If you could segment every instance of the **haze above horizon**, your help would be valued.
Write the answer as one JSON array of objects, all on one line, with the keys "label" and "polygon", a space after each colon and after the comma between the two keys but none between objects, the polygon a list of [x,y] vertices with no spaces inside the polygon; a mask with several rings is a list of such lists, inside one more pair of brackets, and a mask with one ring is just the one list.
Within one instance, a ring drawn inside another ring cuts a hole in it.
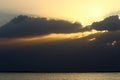
[{"label": "haze above horizon", "polygon": [[[84,25],[88,25],[95,21],[98,21],[102,19],[107,16],[115,14],[119,15],[120,11],[120,4],[119,6],[120,1],[118,0],[111,1],[109,0],[18,0],[20,1],[12,0],[0,0],[0,12],[14,13],[23,14],[29,14],[39,16],[51,18],[63,19],[71,21],[76,21],[80,22]],[[112,6],[115,5],[114,7]]]}]

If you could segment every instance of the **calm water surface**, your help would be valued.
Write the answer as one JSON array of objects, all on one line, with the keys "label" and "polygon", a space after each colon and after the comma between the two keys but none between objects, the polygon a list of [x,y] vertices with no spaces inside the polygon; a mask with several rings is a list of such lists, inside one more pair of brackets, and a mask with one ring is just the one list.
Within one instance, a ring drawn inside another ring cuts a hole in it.
[{"label": "calm water surface", "polygon": [[0,73],[0,80],[120,80],[120,73]]}]

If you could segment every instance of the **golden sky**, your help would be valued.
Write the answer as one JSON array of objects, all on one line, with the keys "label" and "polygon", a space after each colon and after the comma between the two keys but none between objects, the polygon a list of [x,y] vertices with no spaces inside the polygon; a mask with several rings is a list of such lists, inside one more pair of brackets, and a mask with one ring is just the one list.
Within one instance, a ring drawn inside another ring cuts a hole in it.
[{"label": "golden sky", "polygon": [[30,14],[34,15],[47,17],[52,18],[63,19],[71,21],[78,21],[82,23],[83,25],[87,25],[92,23],[92,22],[101,20],[102,19],[107,16],[114,14],[119,14],[120,12],[120,0],[0,0],[0,12],[3,11],[7,11],[7,10],[11,12],[15,12],[19,13]]}]

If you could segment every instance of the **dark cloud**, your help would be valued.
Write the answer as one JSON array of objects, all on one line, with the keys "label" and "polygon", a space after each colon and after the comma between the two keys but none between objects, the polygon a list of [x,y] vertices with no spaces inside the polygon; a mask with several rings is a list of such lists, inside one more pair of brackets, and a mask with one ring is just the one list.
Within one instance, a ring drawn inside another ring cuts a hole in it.
[{"label": "dark cloud", "polygon": [[92,29],[101,30],[110,30],[108,31],[120,30],[120,23],[119,16],[117,15],[113,16],[111,16],[106,18],[102,21],[98,22],[94,22],[91,26],[88,26]]},{"label": "dark cloud", "polygon": [[[41,43],[34,44],[35,42],[29,43],[35,45],[31,45],[21,46],[18,44],[17,45],[13,44],[12,46],[10,45],[6,45],[5,47],[1,47],[0,50],[1,51],[0,58],[0,71],[23,71],[120,71],[120,57],[119,59],[120,53],[120,31],[112,31],[114,32],[110,32],[101,34],[94,34],[83,38],[73,39],[69,39],[51,42]],[[93,41],[88,41],[93,38],[97,38]],[[112,44],[115,40],[116,42],[113,46]]]},{"label": "dark cloud", "polygon": [[[114,26],[111,24],[115,23],[115,26],[119,23],[119,21],[118,16],[111,16],[98,23],[93,23],[94,25],[97,24],[95,25],[101,24],[97,27],[90,26],[82,31],[91,29],[89,28],[100,30],[109,30],[109,32],[103,33],[99,33],[91,35],[81,38],[66,39],[56,40],[49,42],[39,42],[45,40],[40,40],[27,42],[21,43],[23,42],[17,42],[18,38],[10,38],[0,39],[0,50],[0,71],[70,71],[68,72],[75,71],[120,71],[120,32],[118,27],[112,27]],[[2,28],[1,30],[2,30],[8,33],[9,34],[4,34],[4,37],[9,37],[24,36],[26,35],[25,34],[19,32],[19,30],[24,32],[25,31],[24,29],[30,28],[30,31],[26,30],[27,32],[31,32],[25,36],[29,35],[34,35],[37,29],[40,29],[38,32],[39,34],[45,34],[52,33],[52,32],[59,33],[67,33],[76,32],[78,31],[74,31],[73,25],[75,26],[76,24],[75,30],[78,30],[78,25],[81,25],[78,23],[72,23],[74,24],[65,21],[57,20],[48,20],[45,18],[32,18],[25,16],[18,16],[20,17],[14,19],[9,23]],[[55,28],[58,24],[66,27],[61,29],[60,30],[61,26],[58,26]],[[40,33],[39,32],[42,28],[45,32],[42,33],[42,31]],[[43,27],[37,24],[44,25],[45,29],[43,29]],[[31,25],[32,27],[27,27],[27,28],[25,26],[26,25]],[[38,26],[34,28],[36,29],[33,29],[33,25],[34,26]],[[49,27],[50,26],[54,29],[50,29]],[[99,26],[103,24],[102,28]],[[105,25],[107,25],[110,27],[105,27]],[[5,45],[1,42],[4,41]],[[12,26],[8,27],[8,24]],[[16,31],[15,33],[13,32],[12,34],[12,31]],[[70,30],[67,28],[70,27]],[[24,37],[23,38],[22,40],[24,41]],[[55,26],[51,26],[51,25],[55,25]],[[23,23],[24,24],[24,28],[23,25]],[[12,43],[9,42],[11,41]]]},{"label": "dark cloud", "polygon": [[48,20],[45,18],[35,18],[21,15],[17,17],[12,20],[1,28],[0,29],[0,37],[16,37],[27,36],[42,35],[52,33],[69,33],[78,32],[82,26],[81,24],[76,22],[74,23],[73,23],[66,21],[62,20],[58,20],[52,19]]}]

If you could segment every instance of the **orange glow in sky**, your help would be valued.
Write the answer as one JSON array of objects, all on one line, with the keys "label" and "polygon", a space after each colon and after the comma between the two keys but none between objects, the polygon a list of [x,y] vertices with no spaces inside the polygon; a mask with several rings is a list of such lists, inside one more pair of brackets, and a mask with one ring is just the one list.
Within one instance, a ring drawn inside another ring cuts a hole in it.
[{"label": "orange glow in sky", "polygon": [[[33,44],[37,43],[41,43],[52,42],[61,40],[70,39],[78,39],[86,37],[93,34],[99,34],[97,33],[101,34],[109,31],[105,30],[101,31],[94,30],[91,30],[91,31],[80,32],[76,33],[64,34],[61,33],[61,34],[52,33],[44,36],[40,36],[30,37],[18,38],[4,39],[0,39],[0,45],[6,45],[10,44],[8,45],[19,44],[20,42],[20,45],[29,44],[35,43]],[[91,39],[92,42],[94,39]]]},{"label": "orange glow in sky", "polygon": [[120,0],[0,0],[0,11],[17,12],[15,13],[23,14],[21,13],[25,14],[29,14],[38,16],[42,16],[50,18],[54,18],[63,19],[71,21],[78,21],[82,23],[83,25],[87,25],[92,23],[92,22],[101,20],[102,19],[107,16],[114,14],[119,14],[120,12],[120,4],[119,6]]}]

